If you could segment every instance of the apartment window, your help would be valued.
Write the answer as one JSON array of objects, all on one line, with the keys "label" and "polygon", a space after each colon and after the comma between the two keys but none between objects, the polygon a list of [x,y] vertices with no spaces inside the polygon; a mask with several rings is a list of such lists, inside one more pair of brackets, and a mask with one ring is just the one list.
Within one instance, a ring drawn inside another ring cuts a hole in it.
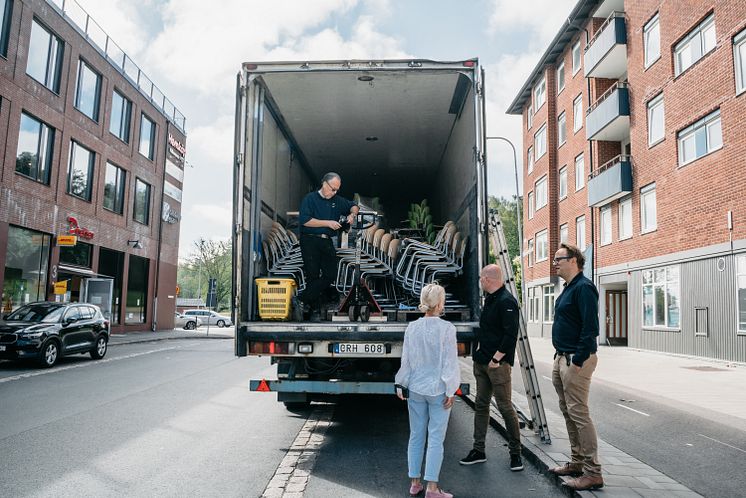
[{"label": "apartment window", "polygon": [[94,121],[98,121],[101,84],[101,75],[93,70],[86,62],[81,59],[79,63],[77,84],[75,98],[75,107]]},{"label": "apartment window", "polygon": [[741,255],[737,256],[737,290],[738,312],[738,333],[746,333],[746,255]]},{"label": "apartment window", "polygon": [[129,143],[132,102],[122,95],[118,91],[114,90],[112,96],[112,109],[110,123],[110,132],[116,136],[125,143]]},{"label": "apartment window", "polygon": [[543,322],[553,322],[554,309],[555,305],[554,286],[552,285],[543,286]]},{"label": "apartment window", "polygon": [[535,160],[540,159],[546,152],[546,124],[544,124],[534,136],[534,144]]},{"label": "apartment window", "polygon": [[644,62],[645,68],[650,66],[661,57],[660,46],[660,34],[659,15],[657,14],[645,25],[643,34],[644,42]]},{"label": "apartment window", "polygon": [[133,219],[138,222],[147,225],[149,224],[150,204],[151,186],[137,177],[135,185],[135,195],[134,202]]},{"label": "apartment window", "polygon": [[582,153],[575,158],[575,187],[576,191],[577,191],[583,188],[585,184],[584,156]]},{"label": "apartment window", "polygon": [[547,204],[547,178],[548,177],[544,176],[536,182],[535,186],[536,200],[536,209],[537,211],[543,207]]},{"label": "apartment window", "polygon": [[714,19],[714,15],[711,15],[696,27],[681,41],[674,48],[674,57],[675,75],[677,76],[690,67],[706,54],[715,48],[716,42],[716,36]]},{"label": "apartment window", "polygon": [[527,112],[527,128],[529,131],[532,127],[533,119],[533,106],[529,106]]},{"label": "apartment window", "polygon": [[536,112],[542,107],[546,100],[546,80],[543,76],[534,89],[533,104]]},{"label": "apartment window", "polygon": [[576,245],[581,251],[585,250],[586,246],[585,225],[585,215],[576,218]]},{"label": "apartment window", "polygon": [[529,267],[533,266],[534,264],[534,248],[535,244],[534,243],[534,239],[529,239],[527,243],[527,262]]},{"label": "apartment window", "polygon": [[736,89],[736,93],[739,94],[746,90],[746,30],[744,30],[734,38],[734,52]]},{"label": "apartment window", "polygon": [[631,197],[627,197],[619,201],[618,213],[619,233],[619,240],[627,239],[632,237],[632,201]]},{"label": "apartment window", "polygon": [[557,92],[558,94],[564,89],[565,85],[565,68],[564,61],[560,63],[557,69],[556,77],[557,79]]},{"label": "apartment window", "polygon": [[569,228],[567,223],[566,223],[562,225],[561,224],[559,235],[560,243],[566,243],[568,242],[569,232]]},{"label": "apartment window", "polygon": [[564,199],[567,195],[567,166],[561,168],[559,172],[559,200]]},{"label": "apartment window", "polygon": [[601,246],[610,244],[612,241],[612,215],[610,206],[606,206],[600,209],[600,242]]},{"label": "apartment window", "polygon": [[643,326],[676,328],[680,327],[680,292],[679,269],[676,265],[675,266],[643,271]]},{"label": "apartment window", "polygon": [[16,162],[16,172],[44,184],[49,184],[50,175],[54,144],[55,130],[50,126],[23,112],[21,116]]},{"label": "apartment window", "polygon": [[580,70],[581,66],[581,58],[580,39],[572,46],[572,70],[573,76]]},{"label": "apartment window", "polygon": [[558,140],[559,146],[563,145],[566,141],[567,134],[566,129],[566,115],[563,111],[558,118]]},{"label": "apartment window", "polygon": [[533,171],[534,165],[534,159],[533,148],[531,145],[528,149],[527,161],[528,165],[527,168],[527,172],[530,173]]},{"label": "apartment window", "polygon": [[722,147],[722,132],[720,114],[720,109],[701,119],[678,133],[678,141],[679,165],[684,165],[719,149]]},{"label": "apartment window", "polygon": [[67,193],[90,202],[91,196],[95,153],[74,141],[71,141],[71,149],[68,176]]},{"label": "apartment window", "polygon": [[573,104],[573,128],[574,132],[578,131],[582,128],[583,124],[582,97],[582,93],[574,99]]},{"label": "apartment window", "polygon": [[155,141],[156,127],[155,123],[151,120],[143,113],[141,116],[140,137],[139,152],[141,154],[149,159],[153,160],[154,156]]},{"label": "apartment window", "polygon": [[7,51],[9,38],[10,24],[12,17],[12,0],[0,0],[0,53],[3,57],[7,57]]},{"label": "apartment window", "polygon": [[64,45],[63,41],[45,28],[34,19],[32,23],[27,65],[27,74],[54,92],[59,94]]},{"label": "apartment window", "polygon": [[656,187],[655,183],[642,187],[640,196],[641,214],[641,232],[645,233],[653,231],[657,229]]},{"label": "apartment window", "polygon": [[663,140],[665,132],[664,104],[663,95],[662,93],[647,103],[648,133],[648,142],[651,146]]},{"label": "apartment window", "polygon": [[528,289],[529,318],[529,322],[538,322],[539,318],[539,298],[537,294],[537,287],[532,287]]},{"label": "apartment window", "polygon": [[104,191],[104,201],[103,205],[105,209],[119,214],[123,214],[123,210],[126,180],[126,171],[107,161]]},{"label": "apartment window", "polygon": [[544,230],[536,234],[536,262],[540,262],[548,259],[548,243],[547,230]]},{"label": "apartment window", "polygon": [[528,219],[532,219],[534,217],[535,209],[534,194],[533,192],[529,192],[527,196],[528,210]]}]

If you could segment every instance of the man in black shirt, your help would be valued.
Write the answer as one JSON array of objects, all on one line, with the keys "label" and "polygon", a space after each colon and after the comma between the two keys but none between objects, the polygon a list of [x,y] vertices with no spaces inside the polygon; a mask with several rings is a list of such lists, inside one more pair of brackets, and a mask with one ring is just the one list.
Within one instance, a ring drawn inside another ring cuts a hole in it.
[{"label": "man in black shirt", "polygon": [[581,476],[563,483],[568,487],[577,490],[597,489],[604,486],[598,455],[598,443],[596,431],[589,412],[588,401],[591,378],[597,364],[597,338],[599,334],[598,305],[598,292],[595,285],[581,273],[586,259],[577,247],[562,243],[556,253],[553,262],[559,275],[565,282],[563,291],[556,300],[554,320],[552,330],[552,340],[555,350],[552,381],[559,398],[559,405],[565,420],[571,447],[571,461],[549,471],[561,476]]},{"label": "man in black shirt", "polygon": [[[352,223],[359,210],[358,205],[336,194],[341,187],[341,177],[336,173],[330,172],[323,176],[319,190],[311,192],[305,196],[301,204],[299,216],[300,230],[300,245],[306,281],[306,288],[298,298],[302,303],[311,309],[311,321],[319,321],[322,297],[336,278],[338,264],[333,238],[341,227],[339,221],[341,216],[347,216],[347,222]],[[296,319],[301,317],[298,307],[300,303],[296,303]]]},{"label": "man in black shirt", "polygon": [[512,388],[511,377],[519,326],[520,308],[518,303],[505,287],[500,267],[491,263],[480,271],[480,287],[487,293],[480,319],[480,325],[477,335],[479,346],[473,355],[473,370],[477,386],[475,405],[474,434],[473,450],[459,462],[464,465],[486,462],[485,447],[485,440],[489,422],[490,398],[494,396],[499,410],[505,422],[510,456],[510,467],[513,472],[523,470],[521,455],[520,430],[517,414],[512,404],[511,397]]}]

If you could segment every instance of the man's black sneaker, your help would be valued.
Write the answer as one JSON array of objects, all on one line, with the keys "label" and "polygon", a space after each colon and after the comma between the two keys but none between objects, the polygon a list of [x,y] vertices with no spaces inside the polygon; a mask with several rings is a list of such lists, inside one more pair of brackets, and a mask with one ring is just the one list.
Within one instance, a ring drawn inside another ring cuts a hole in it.
[{"label": "man's black sneaker", "polygon": [[467,456],[459,461],[460,464],[465,465],[469,465],[486,462],[486,457],[485,453],[477,450],[471,450]]},{"label": "man's black sneaker", "polygon": [[522,471],[524,468],[520,455],[511,455],[510,460],[510,467],[511,471]]}]

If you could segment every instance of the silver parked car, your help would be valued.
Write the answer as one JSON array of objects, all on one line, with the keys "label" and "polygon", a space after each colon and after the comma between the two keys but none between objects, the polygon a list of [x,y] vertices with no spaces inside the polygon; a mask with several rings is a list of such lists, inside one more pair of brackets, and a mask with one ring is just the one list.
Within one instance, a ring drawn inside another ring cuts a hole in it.
[{"label": "silver parked car", "polygon": [[188,316],[175,312],[174,324],[174,328],[180,327],[189,330],[193,330],[202,325],[202,321],[200,318],[193,316]]},{"label": "silver parked car", "polygon": [[201,319],[203,324],[212,325],[216,325],[219,327],[225,327],[233,325],[230,316],[221,315],[214,311],[202,309],[194,309],[192,310],[185,310],[183,314],[188,317],[196,317]]}]

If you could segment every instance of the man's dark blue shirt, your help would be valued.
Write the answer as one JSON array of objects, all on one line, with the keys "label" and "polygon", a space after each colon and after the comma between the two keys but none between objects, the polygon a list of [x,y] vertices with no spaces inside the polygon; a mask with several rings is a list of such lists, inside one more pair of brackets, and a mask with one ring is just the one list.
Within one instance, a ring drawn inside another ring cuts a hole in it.
[{"label": "man's dark blue shirt", "polygon": [[357,204],[338,195],[335,195],[329,199],[325,199],[318,191],[312,191],[305,196],[300,206],[299,219],[301,234],[325,234],[331,236],[336,234],[334,230],[326,227],[308,227],[304,224],[311,219],[339,221],[340,217],[349,215],[351,208]]},{"label": "man's dark blue shirt", "polygon": [[552,330],[552,342],[555,349],[560,352],[573,353],[572,362],[578,366],[582,366],[583,362],[598,349],[596,339],[599,334],[598,307],[598,292],[594,284],[581,272],[570,282],[565,284],[565,288],[555,302],[555,312]]}]

